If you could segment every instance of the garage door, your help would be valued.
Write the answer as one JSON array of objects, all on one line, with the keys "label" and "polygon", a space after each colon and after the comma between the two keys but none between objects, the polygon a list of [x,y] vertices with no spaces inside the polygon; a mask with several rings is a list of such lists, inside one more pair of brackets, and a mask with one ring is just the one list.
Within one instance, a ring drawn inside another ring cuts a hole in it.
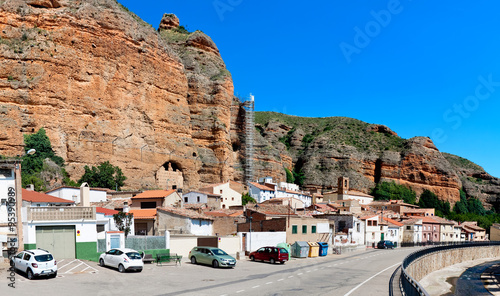
[{"label": "garage door", "polygon": [[75,226],[36,226],[36,244],[37,248],[41,248],[47,250],[52,253],[55,258],[58,259],[75,258]]}]

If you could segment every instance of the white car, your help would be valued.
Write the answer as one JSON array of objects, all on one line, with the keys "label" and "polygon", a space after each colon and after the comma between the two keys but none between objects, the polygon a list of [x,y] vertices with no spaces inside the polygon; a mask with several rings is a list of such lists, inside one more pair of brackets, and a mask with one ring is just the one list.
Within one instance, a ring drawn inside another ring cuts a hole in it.
[{"label": "white car", "polygon": [[26,274],[29,280],[39,276],[57,277],[57,263],[50,252],[42,249],[35,249],[33,250],[26,250],[19,253],[15,256],[11,258],[10,264],[16,269]]},{"label": "white car", "polygon": [[122,248],[116,248],[108,251],[100,255],[99,262],[100,266],[108,266],[118,268],[119,272],[123,273],[128,270],[133,270],[141,272],[143,268],[143,263],[142,258],[138,251],[132,249]]}]

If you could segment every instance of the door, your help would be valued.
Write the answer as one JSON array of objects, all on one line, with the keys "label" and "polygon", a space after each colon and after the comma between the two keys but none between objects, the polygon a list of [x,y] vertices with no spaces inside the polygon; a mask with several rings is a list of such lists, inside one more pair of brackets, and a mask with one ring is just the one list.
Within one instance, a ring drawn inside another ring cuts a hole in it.
[{"label": "door", "polygon": [[115,248],[120,248],[120,236],[118,235],[111,235],[110,240],[110,246],[113,250]]},{"label": "door", "polygon": [[60,259],[75,259],[75,226],[64,225],[66,226],[36,226],[36,244],[37,248],[41,248],[46,250],[50,252],[55,258]]},{"label": "door", "polygon": [[385,240],[384,239],[384,233],[381,233],[381,241]]}]

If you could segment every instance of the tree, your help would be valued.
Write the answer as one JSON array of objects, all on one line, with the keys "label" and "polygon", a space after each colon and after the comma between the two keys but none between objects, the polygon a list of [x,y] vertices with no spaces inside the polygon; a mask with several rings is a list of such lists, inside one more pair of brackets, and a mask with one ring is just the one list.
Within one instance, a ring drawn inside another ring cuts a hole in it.
[{"label": "tree", "polygon": [[378,183],[372,191],[375,200],[402,200],[406,203],[415,204],[416,198],[416,193],[408,187],[401,185],[396,184],[393,180],[390,182],[382,182]]},{"label": "tree", "polygon": [[[26,152],[30,149],[35,149],[36,153],[32,155],[24,155],[21,165],[22,165],[22,185],[25,187],[30,184],[34,185],[37,191],[46,189],[44,182],[40,176],[42,171],[45,169],[44,164],[45,160],[48,159],[52,160],[55,164],[61,168],[64,166],[64,161],[62,157],[57,156],[52,148],[50,140],[46,134],[44,128],[40,128],[37,133],[24,135],[25,151]],[[70,181],[69,177],[64,181]]]},{"label": "tree", "polygon": [[249,195],[249,193],[244,193],[242,196],[242,205],[245,205],[249,203],[256,203],[256,200]]},{"label": "tree", "polygon": [[292,173],[289,169],[285,168],[284,167],[286,174],[286,182],[288,183],[292,183],[292,185],[295,181],[294,175]]},{"label": "tree", "polygon": [[123,231],[125,235],[125,237],[127,237],[131,230],[130,225],[131,227],[133,217],[133,213],[128,213],[120,212],[117,214],[113,214],[113,218],[115,223],[119,231]]},{"label": "tree", "polygon": [[84,168],[84,175],[80,178],[79,183],[87,182],[91,187],[96,187],[113,189],[120,190],[123,185],[126,178],[119,167],[111,165],[108,160],[107,162],[102,163],[97,167],[92,166],[90,169],[87,165]]},{"label": "tree", "polygon": [[432,192],[428,190],[424,190],[420,197],[418,204],[421,208],[434,208],[437,216],[444,217],[444,216],[448,216],[450,213],[450,204],[447,200],[446,202],[440,200],[437,195]]}]

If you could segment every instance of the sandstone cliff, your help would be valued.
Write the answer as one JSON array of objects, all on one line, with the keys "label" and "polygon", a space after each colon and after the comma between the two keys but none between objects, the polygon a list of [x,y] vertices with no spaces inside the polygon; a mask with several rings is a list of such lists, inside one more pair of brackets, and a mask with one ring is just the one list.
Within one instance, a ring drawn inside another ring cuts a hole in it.
[{"label": "sandstone cliff", "polygon": [[[215,46],[209,37],[200,32],[184,34],[187,39],[174,43],[114,0],[90,0],[82,1],[56,0],[0,1],[0,114],[0,155],[17,155],[22,149],[24,133],[32,133],[44,126],[57,154],[65,159],[68,173],[77,180],[83,172],[83,165],[95,165],[107,160],[121,167],[128,178],[126,186],[132,188],[152,188],[166,186],[155,182],[155,174],[163,166],[170,164],[183,172],[185,188],[197,188],[199,184],[228,180],[231,174],[230,108],[233,96],[232,80]],[[160,30],[176,29],[177,24],[169,22],[167,14]]]}]

